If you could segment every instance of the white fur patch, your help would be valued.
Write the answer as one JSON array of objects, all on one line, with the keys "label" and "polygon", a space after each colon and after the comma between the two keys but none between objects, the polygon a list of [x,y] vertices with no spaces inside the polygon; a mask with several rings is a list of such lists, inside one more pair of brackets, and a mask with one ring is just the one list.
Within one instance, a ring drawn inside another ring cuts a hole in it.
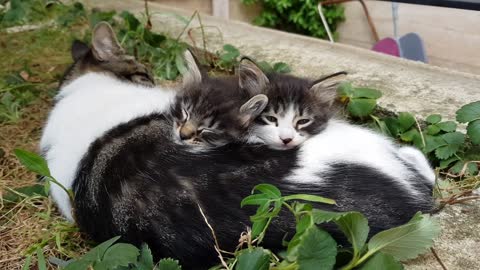
[{"label": "white fur patch", "polygon": [[288,178],[290,181],[303,183],[322,184],[319,180],[319,173],[329,168],[329,164],[336,162],[342,162],[358,164],[368,166],[374,168],[395,179],[407,190],[413,194],[419,194],[409,181],[412,172],[399,160],[395,156],[397,149],[393,142],[381,135],[367,129],[336,120],[331,120],[328,124],[326,129],[304,142],[299,150],[298,163],[299,168],[293,171]]},{"label": "white fur patch", "polygon": [[[76,79],[61,89],[56,98],[57,102],[50,114],[44,130],[40,145],[41,149],[45,154],[52,176],[67,188],[71,188],[80,161],[93,141],[115,126],[141,116],[156,112],[164,112],[172,104],[175,93],[170,89],[149,88],[120,81],[110,76],[98,73],[89,73]],[[69,220],[73,220],[71,212],[71,206],[67,194],[54,183],[51,188],[51,194],[61,211]]]}]

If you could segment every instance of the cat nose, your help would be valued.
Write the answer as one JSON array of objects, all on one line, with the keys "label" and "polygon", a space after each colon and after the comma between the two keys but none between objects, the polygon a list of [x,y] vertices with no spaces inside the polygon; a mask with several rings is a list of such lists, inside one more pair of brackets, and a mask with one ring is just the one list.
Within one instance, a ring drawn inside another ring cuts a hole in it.
[{"label": "cat nose", "polygon": [[281,139],[284,144],[286,145],[292,141],[292,139],[290,138],[284,138],[286,139]]},{"label": "cat nose", "polygon": [[192,138],[195,134],[195,128],[191,123],[187,122],[181,128],[179,134],[181,140],[187,140]]}]

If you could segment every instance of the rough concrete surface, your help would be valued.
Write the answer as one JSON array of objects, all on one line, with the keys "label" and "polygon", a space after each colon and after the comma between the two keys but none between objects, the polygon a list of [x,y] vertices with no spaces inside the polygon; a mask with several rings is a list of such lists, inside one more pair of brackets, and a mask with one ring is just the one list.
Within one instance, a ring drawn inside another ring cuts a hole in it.
[{"label": "rough concrete surface", "polygon": [[[465,104],[480,99],[480,76],[450,70],[379,54],[367,50],[339,44],[333,44],[317,39],[277,31],[253,26],[245,23],[226,21],[208,16],[201,16],[207,35],[207,49],[212,52],[219,50],[223,44],[229,43],[238,47],[243,54],[251,56],[259,60],[286,62],[291,66],[295,75],[314,78],[326,73],[344,70],[350,71],[349,79],[356,85],[368,86],[382,90],[384,94],[380,102],[383,107],[395,111],[409,111],[423,118],[431,113],[440,113],[449,119],[454,119],[456,110]],[[440,237],[436,240],[434,248],[448,269],[480,269],[480,228],[480,201],[448,206],[437,215],[443,229]],[[190,17],[190,13],[155,3],[150,3],[150,12],[155,14],[152,20],[155,31],[178,35],[186,24],[171,14],[173,13],[181,14]],[[135,13],[143,12],[143,0],[129,0],[123,1],[105,0],[89,3],[105,9],[128,10]],[[408,262],[406,268],[414,270],[425,269],[442,269],[432,254],[428,254]],[[202,46],[202,40],[198,26],[198,21],[194,20],[188,29],[193,29],[191,33],[196,46]],[[189,36],[184,34],[181,39],[191,44],[193,43]]]}]

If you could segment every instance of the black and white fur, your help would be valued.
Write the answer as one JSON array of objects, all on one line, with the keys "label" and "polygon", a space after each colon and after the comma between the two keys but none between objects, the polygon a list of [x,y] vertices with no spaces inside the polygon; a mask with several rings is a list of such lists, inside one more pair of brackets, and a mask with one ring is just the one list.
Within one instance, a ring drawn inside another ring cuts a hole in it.
[{"label": "black and white fur", "polygon": [[[371,131],[336,120],[328,120],[320,132],[306,140],[298,147],[281,151],[270,148],[266,145],[255,145],[232,143],[210,148],[206,151],[192,152],[190,144],[178,144],[174,124],[165,113],[152,112],[113,127],[103,135],[93,139],[86,153],[78,163],[73,186],[75,194],[75,216],[80,228],[98,242],[121,234],[122,240],[135,244],[146,242],[152,250],[156,258],[171,257],[180,259],[185,269],[204,269],[217,262],[210,231],[199,211],[200,206],[215,230],[222,249],[231,250],[236,246],[239,234],[250,224],[248,216],[254,213],[254,208],[240,209],[240,200],[249,194],[253,186],[260,183],[275,184],[284,194],[305,193],[328,197],[336,200],[336,206],[316,205],[324,209],[339,211],[356,210],[366,214],[372,233],[405,223],[418,211],[428,212],[432,206],[433,173],[427,163],[419,166],[417,162],[423,162],[407,148],[399,148],[390,140]],[[264,242],[267,248],[280,249],[283,236],[294,229],[293,219],[287,214],[282,212],[281,217],[273,222]],[[333,234],[338,235],[334,228],[327,227]]]}]

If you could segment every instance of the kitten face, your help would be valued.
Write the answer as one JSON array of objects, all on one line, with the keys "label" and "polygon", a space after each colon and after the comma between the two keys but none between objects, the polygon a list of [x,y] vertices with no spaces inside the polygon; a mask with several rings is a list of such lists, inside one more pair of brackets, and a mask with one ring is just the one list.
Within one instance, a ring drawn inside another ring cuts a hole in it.
[{"label": "kitten face", "polygon": [[263,110],[267,103],[267,98],[263,95],[258,95],[249,99],[249,93],[239,90],[238,81],[238,77],[210,78],[206,74],[201,72],[193,55],[188,50],[185,54],[185,58],[188,67],[188,71],[184,76],[182,89],[177,96],[171,111],[173,122],[173,131],[174,137],[177,143],[193,146],[198,150],[221,146],[231,142],[237,141],[247,130],[249,125]]},{"label": "kitten face", "polygon": [[327,123],[335,114],[335,110],[332,105],[336,96],[336,86],[339,80],[345,73],[338,73],[327,76],[314,82],[304,79],[291,76],[276,74],[271,74],[267,77],[254,63],[248,60],[242,60],[239,73],[244,73],[244,79],[250,82],[243,84],[248,88],[250,92],[263,92],[268,98],[268,104],[263,112],[255,120],[250,126],[248,134],[248,141],[256,143],[262,143],[267,145],[271,148],[281,150],[294,148],[301,144],[310,137],[321,132],[325,128]]},{"label": "kitten face", "polygon": [[109,24],[102,22],[97,24],[93,31],[92,44],[92,49],[85,44],[79,41],[74,41],[72,48],[72,56],[75,62],[66,73],[61,83],[61,86],[88,72],[100,72],[105,73],[122,80],[149,87],[153,87],[155,83],[152,75],[146,66],[135,60],[133,56],[127,55],[116,39],[115,34]]}]

